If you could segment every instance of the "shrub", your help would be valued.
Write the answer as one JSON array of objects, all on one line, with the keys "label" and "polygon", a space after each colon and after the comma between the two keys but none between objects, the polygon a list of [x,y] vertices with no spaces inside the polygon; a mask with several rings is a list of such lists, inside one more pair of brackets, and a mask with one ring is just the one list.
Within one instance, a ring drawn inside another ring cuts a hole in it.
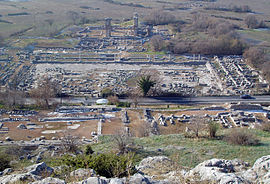
[{"label": "shrub", "polygon": [[10,167],[9,162],[9,160],[7,156],[5,155],[0,155],[0,171],[4,171],[3,170]]},{"label": "shrub", "polygon": [[251,29],[257,28],[259,23],[258,22],[258,21],[254,15],[249,15],[245,18],[245,22],[248,27],[249,28],[253,28]]},{"label": "shrub", "polygon": [[262,67],[265,62],[267,61],[266,54],[265,50],[264,50],[260,48],[254,47],[252,47],[246,50],[245,51],[243,55],[247,63],[254,67],[258,68]]},{"label": "shrub", "polygon": [[114,96],[115,95],[113,91],[109,88],[104,88],[101,92],[101,97],[106,98],[110,96]]},{"label": "shrub", "polygon": [[110,105],[114,105],[118,103],[119,103],[119,98],[115,95],[111,96],[110,96],[106,99],[108,99]]},{"label": "shrub", "polygon": [[94,151],[92,149],[91,145],[87,145],[85,150],[85,154],[88,155],[90,155],[94,153]]},{"label": "shrub", "polygon": [[208,130],[210,139],[211,138],[215,138],[216,136],[216,134],[219,128],[219,124],[214,122],[209,122],[208,125]]},{"label": "shrub", "polygon": [[108,178],[117,177],[124,177],[134,173],[135,171],[134,155],[132,154],[120,155],[120,156],[110,153],[105,153],[107,154],[91,155],[79,155],[75,157],[68,155],[63,156],[62,159],[62,164],[68,165],[74,169],[83,168],[90,168],[94,169],[97,173],[97,174]]},{"label": "shrub", "polygon": [[263,123],[261,128],[263,131],[270,132],[270,123]]},{"label": "shrub", "polygon": [[17,145],[12,145],[8,146],[5,150],[5,154],[8,155],[13,158],[19,158],[19,157],[24,155],[25,154],[24,147]]},{"label": "shrub", "polygon": [[128,102],[119,102],[115,105],[118,107],[130,107],[132,105]]},{"label": "shrub", "polygon": [[79,141],[78,137],[73,136],[69,134],[63,134],[63,136],[61,140],[61,147],[63,152],[78,153],[80,150],[78,146],[78,141]]},{"label": "shrub", "polygon": [[193,137],[199,138],[202,131],[205,130],[206,126],[206,119],[200,118],[192,118],[189,123],[186,129],[186,132],[185,137],[190,138],[195,138]]},{"label": "shrub", "polygon": [[152,12],[144,18],[144,22],[147,24],[154,25],[166,25],[171,23],[175,23],[176,21],[176,20],[175,16],[167,12],[159,11],[154,11]]},{"label": "shrub", "polygon": [[162,51],[164,49],[165,43],[165,42],[161,36],[157,35],[155,36],[153,36],[150,41],[151,46],[154,51]]},{"label": "shrub", "polygon": [[128,133],[123,130],[121,132],[121,129],[118,133],[117,131],[116,134],[111,138],[113,138],[113,142],[115,147],[118,152],[118,154],[124,154],[128,153],[132,150],[132,146],[134,142],[133,141],[132,137],[128,135]]},{"label": "shrub", "polygon": [[226,141],[232,144],[239,145],[252,146],[257,145],[259,144],[259,140],[251,133],[246,130],[242,129],[234,129],[225,137]]}]

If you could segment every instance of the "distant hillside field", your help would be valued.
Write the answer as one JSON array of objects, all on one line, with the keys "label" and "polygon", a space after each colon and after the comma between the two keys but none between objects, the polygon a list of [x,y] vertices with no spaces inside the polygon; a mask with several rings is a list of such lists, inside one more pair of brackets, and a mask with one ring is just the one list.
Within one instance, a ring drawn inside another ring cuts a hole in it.
[{"label": "distant hillside field", "polygon": [[[206,10],[203,8],[213,4],[228,6],[233,4],[237,6],[242,5],[248,5],[257,16],[270,21],[270,2],[267,0],[252,1],[254,0],[227,0],[225,1],[219,0],[215,2],[179,0],[112,0],[2,0],[0,3],[0,34],[6,37],[12,35],[43,35],[47,32],[57,32],[68,25],[72,24],[82,18],[86,19],[90,23],[102,20],[107,17],[112,17],[114,21],[122,21],[123,18],[127,19],[132,17],[133,12],[138,12],[140,17],[141,18],[153,10],[160,9],[174,14],[175,16],[184,20],[188,19],[192,16],[192,12],[203,12],[213,16],[232,17],[243,19],[246,15],[246,13],[241,13]],[[70,12],[76,12],[76,17],[70,15]],[[198,4],[202,4],[201,8]]]}]

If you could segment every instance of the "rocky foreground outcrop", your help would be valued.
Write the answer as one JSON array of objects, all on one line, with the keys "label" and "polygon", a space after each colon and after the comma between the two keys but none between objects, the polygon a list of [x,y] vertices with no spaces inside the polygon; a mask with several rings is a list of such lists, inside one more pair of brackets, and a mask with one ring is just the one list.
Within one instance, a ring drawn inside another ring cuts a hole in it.
[{"label": "rocky foreground outcrop", "polygon": [[[70,177],[74,177],[78,182],[73,182],[77,184],[123,184],[127,183],[132,184],[170,184],[193,183],[199,183],[203,182],[205,183],[236,184],[245,183],[243,184],[258,183],[270,183],[270,155],[259,158],[252,167],[249,167],[248,163],[241,161],[237,159],[231,160],[218,159],[214,158],[201,163],[191,170],[187,170],[182,167],[180,167],[174,163],[168,158],[164,156],[150,157],[143,159],[137,167],[138,172],[129,178],[107,178],[98,176],[94,170],[90,169],[79,169],[70,173]],[[63,184],[67,183],[63,180],[56,178],[48,177],[53,174],[54,170],[53,168],[49,167],[44,162],[42,163],[36,164],[26,168],[23,173],[16,173],[4,172],[4,176],[0,177],[0,183],[6,184],[13,183],[19,183],[23,181],[34,184],[45,184],[49,183],[54,184]]]}]

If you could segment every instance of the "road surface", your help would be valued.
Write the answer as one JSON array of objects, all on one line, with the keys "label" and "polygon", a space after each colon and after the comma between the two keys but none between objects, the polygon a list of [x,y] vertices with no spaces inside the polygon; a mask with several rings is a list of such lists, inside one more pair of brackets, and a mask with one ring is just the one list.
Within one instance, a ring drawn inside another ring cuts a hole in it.
[{"label": "road surface", "polygon": [[[142,98],[138,99],[139,104],[151,105],[174,104],[213,104],[234,103],[242,102],[261,103],[270,102],[270,96],[266,95],[264,96],[257,96],[256,95],[254,99],[242,99],[238,96],[225,96],[215,97],[211,96],[201,97],[154,97]],[[95,104],[97,98],[94,98],[86,99],[83,97],[70,97],[72,98],[67,98],[63,99],[64,104],[65,103],[78,103],[91,104]],[[123,99],[120,99],[120,101],[125,102],[132,102],[132,100],[127,98]],[[58,101],[60,100],[58,99],[54,99]]]}]

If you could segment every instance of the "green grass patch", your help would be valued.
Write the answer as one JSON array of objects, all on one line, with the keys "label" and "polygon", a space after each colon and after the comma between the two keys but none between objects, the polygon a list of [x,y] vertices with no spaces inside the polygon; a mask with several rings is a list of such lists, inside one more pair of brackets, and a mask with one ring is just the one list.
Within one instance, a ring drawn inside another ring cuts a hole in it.
[{"label": "green grass patch", "polygon": [[263,41],[270,42],[270,37],[269,30],[263,30],[253,29],[249,29],[247,30],[241,30],[237,31],[241,34],[242,34],[248,38],[260,41]]},{"label": "green grass patch", "polygon": [[132,21],[134,20],[129,20],[131,21],[126,21],[119,24],[119,26],[132,26],[134,22]]},{"label": "green grass patch", "polygon": [[23,48],[29,45],[34,45],[40,47],[69,47],[71,48],[75,46],[78,42],[77,40],[69,39],[21,39],[23,40],[18,40],[14,42],[13,42],[12,46],[18,48]]},{"label": "green grass patch", "polygon": [[[137,151],[137,155],[138,161],[148,156],[165,155],[176,161],[179,165],[192,168],[204,161],[212,158],[229,159],[229,160],[237,158],[252,164],[259,158],[265,155],[270,155],[270,148],[269,150],[270,143],[270,133],[259,130],[248,130],[255,134],[259,140],[260,138],[261,144],[257,146],[244,146],[234,145],[230,144],[223,140],[211,139],[204,138],[196,139],[185,138],[183,135],[179,134],[154,136],[142,138],[135,138],[134,141],[138,146],[144,148]],[[112,139],[108,136],[101,136],[100,139],[100,143],[92,145],[93,151],[100,151],[104,152],[112,150],[115,147],[112,143]],[[219,132],[219,136],[225,135],[230,130],[222,130]]]}]

